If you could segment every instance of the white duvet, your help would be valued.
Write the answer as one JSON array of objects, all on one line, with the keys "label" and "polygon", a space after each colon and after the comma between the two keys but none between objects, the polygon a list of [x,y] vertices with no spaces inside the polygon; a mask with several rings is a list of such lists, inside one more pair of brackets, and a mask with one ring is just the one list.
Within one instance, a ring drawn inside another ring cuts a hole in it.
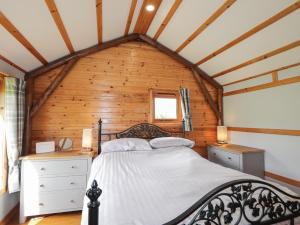
[{"label": "white duvet", "polygon": [[[211,190],[224,183],[232,180],[258,178],[243,173],[214,164],[203,158],[191,149],[184,147],[171,147],[173,148],[158,149],[147,151],[135,151],[104,153],[97,157],[93,163],[87,188],[91,187],[91,183],[95,178],[103,192],[99,199],[101,204],[99,211],[99,225],[159,225],[167,222],[173,219],[186,210]],[[81,225],[88,225],[88,210],[86,206],[89,200],[85,196]]]}]

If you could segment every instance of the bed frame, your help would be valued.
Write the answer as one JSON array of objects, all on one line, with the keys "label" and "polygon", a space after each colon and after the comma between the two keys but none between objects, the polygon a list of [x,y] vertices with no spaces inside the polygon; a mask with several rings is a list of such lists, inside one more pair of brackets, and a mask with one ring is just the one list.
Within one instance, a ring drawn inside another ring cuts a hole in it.
[{"label": "bed frame", "polygon": [[[229,182],[217,187],[208,193],[183,213],[172,220],[163,225],[215,225],[232,224],[237,225],[243,223],[261,225],[267,225],[287,221],[292,225],[294,225],[294,221],[296,217],[300,217],[300,197],[292,195],[284,191],[269,183],[260,180],[246,179]],[[185,136],[184,131],[172,133],[152,124],[144,123],[135,125],[124,131],[117,133],[102,134],[102,121],[99,119],[99,147],[98,151],[101,152],[101,136],[105,135],[117,138],[139,138],[150,139],[158,137]],[[88,217],[88,225],[98,225],[99,211],[100,203],[98,200],[103,191],[99,188],[95,179],[86,194],[90,201],[88,205],[89,212]]]}]

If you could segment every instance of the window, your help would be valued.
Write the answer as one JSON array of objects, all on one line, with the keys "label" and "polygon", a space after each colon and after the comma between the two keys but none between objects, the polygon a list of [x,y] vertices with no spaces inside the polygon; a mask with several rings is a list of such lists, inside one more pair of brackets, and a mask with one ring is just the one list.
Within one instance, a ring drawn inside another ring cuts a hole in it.
[{"label": "window", "polygon": [[181,115],[180,102],[179,93],[178,91],[166,90],[150,90],[150,122],[162,122],[166,123],[171,122],[180,122],[181,120]]}]

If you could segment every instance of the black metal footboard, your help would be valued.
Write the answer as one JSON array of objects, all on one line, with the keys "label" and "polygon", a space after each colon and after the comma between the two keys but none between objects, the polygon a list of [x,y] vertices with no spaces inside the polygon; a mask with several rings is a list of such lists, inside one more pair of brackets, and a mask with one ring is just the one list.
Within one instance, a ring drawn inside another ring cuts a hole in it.
[{"label": "black metal footboard", "polygon": [[[296,217],[300,217],[300,197],[289,194],[269,183],[258,180],[245,179],[228,182],[212,190],[192,206],[176,218],[164,224],[165,225],[217,225],[230,224],[234,225],[243,224],[255,224],[260,225],[273,224],[284,221],[290,221],[290,224],[294,225],[294,221]],[[100,203],[99,203],[98,199],[102,192],[99,188],[97,182],[94,181],[91,188],[87,191],[87,195],[90,200],[88,205],[89,211],[89,225],[98,225],[98,216]]]}]

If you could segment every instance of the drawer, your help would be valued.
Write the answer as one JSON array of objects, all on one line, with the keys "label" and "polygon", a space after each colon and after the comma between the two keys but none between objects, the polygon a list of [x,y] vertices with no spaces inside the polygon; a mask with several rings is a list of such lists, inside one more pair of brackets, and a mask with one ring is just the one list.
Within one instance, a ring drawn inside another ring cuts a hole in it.
[{"label": "drawer", "polygon": [[86,181],[87,179],[85,175],[81,175],[83,176],[78,176],[58,177],[41,177],[37,183],[36,182],[37,187],[40,192],[51,191],[59,190],[78,189],[85,189],[86,187]]},{"label": "drawer", "polygon": [[56,212],[68,211],[73,210],[81,210],[83,206],[83,201],[85,193],[85,189],[79,190],[71,190],[47,192],[36,194],[36,196],[27,200],[25,195],[25,199],[24,210],[25,216],[29,216],[42,214],[46,214]]},{"label": "drawer", "polygon": [[222,151],[220,151],[222,156],[221,159],[221,164],[226,167],[238,170],[240,170],[240,155],[228,152]]},{"label": "drawer", "polygon": [[215,163],[217,163],[226,167],[238,170],[240,170],[240,155],[225,151],[216,149],[217,148],[209,148],[208,155],[209,160]]},{"label": "drawer", "polygon": [[33,175],[41,176],[46,175],[75,175],[86,174],[88,169],[88,161],[84,159],[79,159],[75,160],[60,160],[38,161],[30,161],[26,162],[26,167],[25,169],[26,173]]}]

